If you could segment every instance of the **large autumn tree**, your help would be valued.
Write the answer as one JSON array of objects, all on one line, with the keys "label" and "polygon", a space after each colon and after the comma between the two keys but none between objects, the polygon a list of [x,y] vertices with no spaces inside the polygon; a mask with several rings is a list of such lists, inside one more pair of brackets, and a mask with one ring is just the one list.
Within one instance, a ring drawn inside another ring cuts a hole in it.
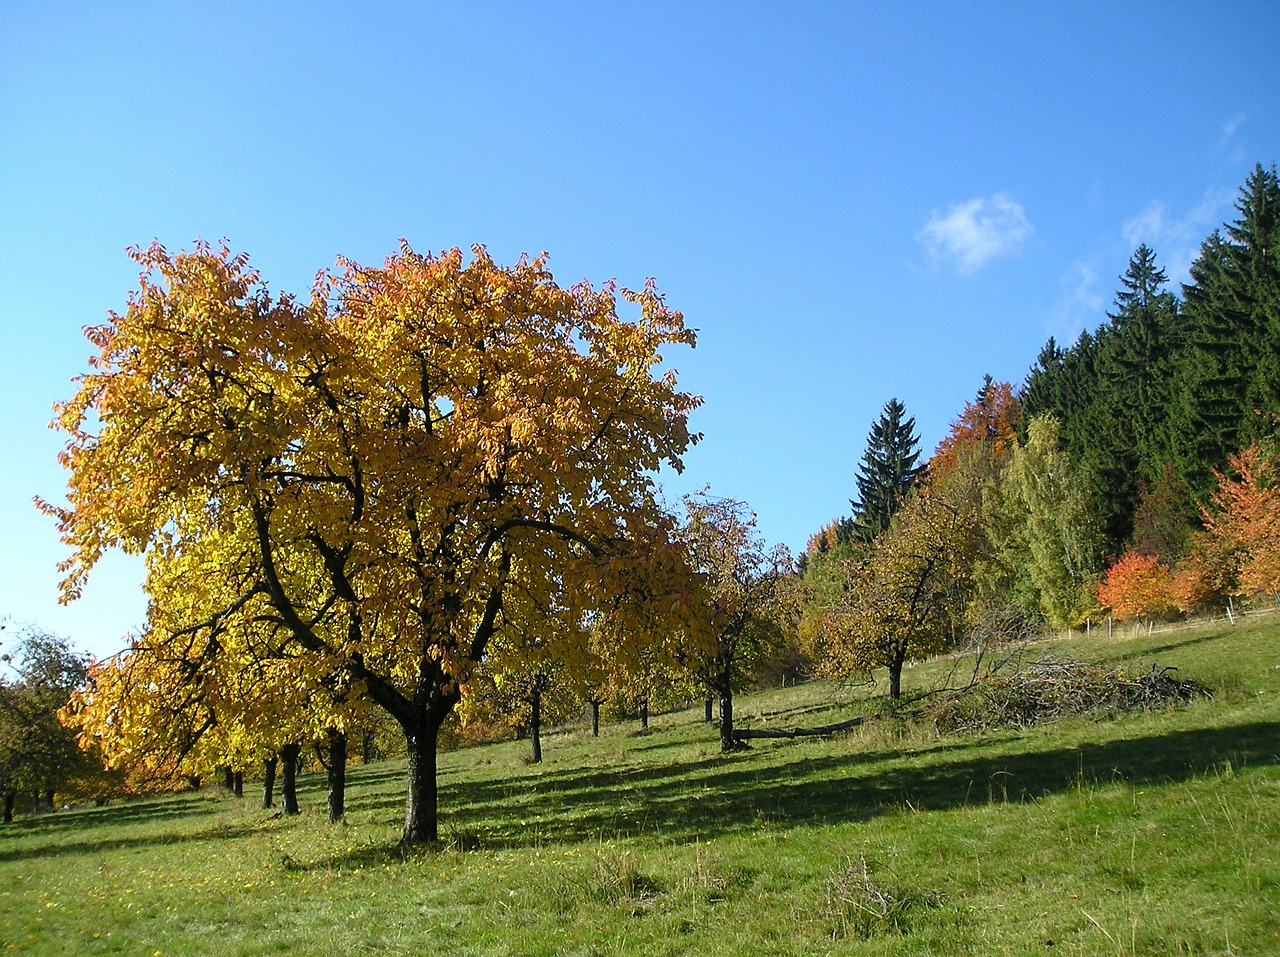
[{"label": "large autumn tree", "polygon": [[[395,717],[406,737],[408,773],[403,842],[431,841],[437,837],[436,744],[441,725],[458,704],[495,637],[529,608],[554,608],[569,621],[589,611],[648,624],[655,640],[675,630],[654,626],[672,611],[685,572],[670,517],[658,506],[653,476],[663,464],[678,468],[692,440],[686,418],[700,400],[679,391],[660,350],[695,339],[650,283],[639,290],[556,285],[543,255],[501,268],[482,247],[423,256],[405,245],[378,269],[347,261],[319,276],[308,301],[270,294],[246,256],[203,244],[174,256],[157,244],[131,252],[143,272],[124,312],[86,333],[98,352],[55,422],[70,436],[62,460],[70,473],[66,506],[47,504],[69,549],[63,595],[72,600],[105,548],[144,552],[158,582],[167,566],[198,556],[218,582],[181,609],[188,620],[149,637],[157,655],[181,659],[244,629],[270,629],[297,684],[344,681]],[[576,630],[544,630],[551,644]]]}]

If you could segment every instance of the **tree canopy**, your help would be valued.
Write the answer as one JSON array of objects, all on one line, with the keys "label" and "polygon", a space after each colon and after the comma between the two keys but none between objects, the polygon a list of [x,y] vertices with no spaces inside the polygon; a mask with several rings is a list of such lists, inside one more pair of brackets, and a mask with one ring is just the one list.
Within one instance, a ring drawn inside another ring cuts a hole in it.
[{"label": "tree canopy", "polygon": [[[69,548],[63,597],[73,599],[105,548],[146,553],[154,613],[150,633],[131,652],[181,663],[172,680],[207,681],[220,698],[237,692],[215,675],[234,646],[236,661],[275,661],[290,688],[341,681],[391,714],[405,732],[409,761],[404,841],[436,838],[435,747],[440,725],[455,708],[499,631],[532,627],[567,655],[579,654],[581,617],[589,611],[636,621],[633,640],[661,640],[686,574],[671,517],[658,504],[653,476],[663,464],[679,469],[693,436],[686,420],[701,400],[678,390],[661,350],[694,343],[694,334],[650,282],[641,289],[556,285],[543,255],[501,268],[482,247],[423,256],[405,244],[379,268],[341,260],[337,271],[320,273],[308,301],[271,294],[245,255],[203,244],[174,256],[158,245],[131,252],[143,271],[124,311],[86,333],[97,350],[74,398],[58,407],[57,424],[70,436],[61,459],[69,471],[68,505],[45,503]],[[197,566],[207,586],[195,591],[178,587]],[[619,317],[620,302],[639,315]]]}]

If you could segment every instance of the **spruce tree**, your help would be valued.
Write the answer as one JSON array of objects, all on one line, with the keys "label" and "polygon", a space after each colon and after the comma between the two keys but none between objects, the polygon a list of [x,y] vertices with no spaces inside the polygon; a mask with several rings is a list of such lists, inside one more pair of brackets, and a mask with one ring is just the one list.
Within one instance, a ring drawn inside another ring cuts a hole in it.
[{"label": "spruce tree", "polygon": [[1176,445],[1179,466],[1196,496],[1203,497],[1213,485],[1213,469],[1223,467],[1230,454],[1270,432],[1272,415],[1280,406],[1280,186],[1274,166],[1269,171],[1258,165],[1243,187],[1236,205],[1238,218],[1206,239],[1190,271],[1192,282],[1184,287],[1188,345],[1177,371]]},{"label": "spruce tree", "polygon": [[890,520],[925,467],[918,463],[920,452],[914,417],[905,417],[905,406],[894,397],[884,407],[881,416],[872,426],[867,438],[866,449],[859,464],[856,480],[859,498],[851,501],[853,512],[852,538],[858,542],[869,543],[888,527]]},{"label": "spruce tree", "polygon": [[1102,483],[1104,515],[1109,539],[1116,548],[1130,536],[1142,481],[1150,482],[1160,474],[1162,463],[1171,457],[1169,435],[1166,426],[1175,343],[1180,334],[1177,300],[1163,288],[1168,277],[1157,265],[1155,253],[1143,243],[1132,255],[1115,299],[1115,310],[1107,314],[1110,322],[1099,334],[1097,397],[1091,417],[1098,454],[1094,462]]}]

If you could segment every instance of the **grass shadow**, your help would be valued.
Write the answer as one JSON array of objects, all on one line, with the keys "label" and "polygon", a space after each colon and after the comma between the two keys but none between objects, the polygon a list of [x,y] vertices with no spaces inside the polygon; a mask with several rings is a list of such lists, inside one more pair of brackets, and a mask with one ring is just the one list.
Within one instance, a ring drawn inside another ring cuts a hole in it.
[{"label": "grass shadow", "polygon": [[192,832],[168,832],[150,835],[117,836],[108,838],[75,840],[48,844],[29,843],[21,847],[10,847],[0,846],[0,862],[14,861],[39,857],[58,857],[64,855],[95,855],[124,848],[134,849],[148,847],[155,847],[198,842],[232,840],[255,833],[258,829],[253,823],[230,827],[218,825]]},{"label": "grass shadow", "polygon": [[[672,842],[705,839],[767,824],[773,826],[820,825],[864,821],[907,805],[919,810],[944,810],[984,802],[992,789],[997,789],[1003,800],[1016,801],[1068,791],[1081,785],[1123,779],[1131,783],[1185,781],[1230,761],[1234,766],[1276,764],[1280,722],[1256,722],[1228,727],[1184,730],[1075,747],[965,756],[978,745],[953,747],[947,759],[884,752],[850,756],[806,757],[765,767],[757,762],[713,759],[678,764],[669,768],[587,773],[540,791],[533,802],[508,803],[497,827],[470,785],[442,793],[442,806],[460,809],[448,817],[448,826],[464,831],[475,829],[483,846],[524,847],[544,843],[573,843],[653,832]],[[535,827],[527,819],[530,811],[538,812]]]}]

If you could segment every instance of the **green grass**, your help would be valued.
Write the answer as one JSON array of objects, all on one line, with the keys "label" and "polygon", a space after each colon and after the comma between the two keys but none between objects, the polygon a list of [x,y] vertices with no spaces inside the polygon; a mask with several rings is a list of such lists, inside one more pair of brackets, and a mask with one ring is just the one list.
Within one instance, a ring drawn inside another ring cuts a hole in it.
[{"label": "green grass", "polygon": [[[322,777],[302,779],[303,815],[287,820],[214,790],[21,819],[0,831],[0,949],[37,954],[889,954],[1262,955],[1280,953],[1280,636],[1275,623],[1255,623],[1137,637],[1078,636],[1034,649],[1136,668],[1171,665],[1211,686],[1214,696],[1181,709],[1102,721],[1080,718],[1026,730],[940,738],[928,729],[883,719],[834,738],[760,743],[746,753],[721,757],[715,732],[701,722],[701,707],[655,718],[648,733],[626,724],[603,728],[599,740],[577,730],[549,737],[542,766],[525,764],[526,744],[512,742],[444,754],[440,782],[445,848],[401,853],[396,846],[402,812],[402,766],[394,762],[350,769],[347,822],[334,828],[324,823]],[[817,683],[745,697],[737,710],[745,724],[822,725],[859,712],[868,689]],[[965,666],[941,659],[909,669],[907,688],[930,688]]]}]

